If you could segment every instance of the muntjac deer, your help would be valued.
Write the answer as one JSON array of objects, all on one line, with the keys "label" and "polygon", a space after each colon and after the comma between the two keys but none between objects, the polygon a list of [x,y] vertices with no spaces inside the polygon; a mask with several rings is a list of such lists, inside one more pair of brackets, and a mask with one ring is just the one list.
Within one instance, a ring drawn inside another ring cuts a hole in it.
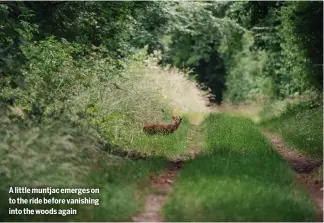
[{"label": "muntjac deer", "polygon": [[177,130],[182,120],[183,119],[179,116],[175,117],[172,117],[173,121],[173,124],[145,124],[143,128],[143,131],[148,134],[152,135],[155,134],[168,134],[172,133],[176,130]]}]

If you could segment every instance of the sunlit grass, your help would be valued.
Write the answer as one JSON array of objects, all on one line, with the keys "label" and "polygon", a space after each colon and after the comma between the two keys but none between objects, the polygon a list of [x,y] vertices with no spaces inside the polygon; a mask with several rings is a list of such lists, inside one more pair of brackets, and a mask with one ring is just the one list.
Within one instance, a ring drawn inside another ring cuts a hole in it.
[{"label": "sunlit grass", "polygon": [[313,221],[315,216],[314,205],[303,189],[296,185],[293,174],[288,165],[278,154],[273,151],[270,143],[262,135],[252,121],[248,119],[223,115],[212,115],[204,121],[205,137],[205,152],[199,156],[185,164],[184,168],[177,179],[171,196],[164,209],[164,215],[168,221]]}]

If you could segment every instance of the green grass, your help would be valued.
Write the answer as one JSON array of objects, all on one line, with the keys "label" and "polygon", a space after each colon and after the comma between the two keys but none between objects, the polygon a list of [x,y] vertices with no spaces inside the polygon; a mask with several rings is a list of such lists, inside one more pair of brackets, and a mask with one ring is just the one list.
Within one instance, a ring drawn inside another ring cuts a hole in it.
[{"label": "green grass", "polygon": [[[99,205],[63,205],[59,206],[55,205],[37,205],[29,206],[30,208],[41,209],[48,209],[52,208],[63,209],[68,209],[72,207],[78,211],[77,215],[59,216],[61,215],[45,215],[13,216],[6,216],[2,215],[2,219],[6,220],[41,221],[131,221],[131,217],[143,209],[145,199],[142,199],[150,188],[147,183],[147,178],[149,173],[153,173],[161,169],[165,166],[166,162],[162,159],[155,159],[148,161],[129,161],[126,163],[104,170],[98,171],[94,171],[86,184],[84,184],[82,188],[100,188],[100,194],[92,196],[99,199]],[[79,196],[69,196],[76,199]],[[57,199],[65,196],[56,196]],[[88,195],[79,197],[90,197]],[[23,207],[28,207],[28,205],[24,205]],[[11,205],[12,208],[16,206]]]},{"label": "green grass", "polygon": [[135,215],[138,212],[143,211],[145,199],[145,196],[151,188],[148,182],[148,178],[149,174],[153,174],[158,172],[165,168],[167,163],[167,160],[163,158],[151,158],[151,159],[139,161],[127,161],[122,165],[107,169],[102,169],[93,173],[92,181],[93,187],[100,187],[100,204],[98,207],[92,206],[88,209],[83,209],[81,213],[77,217],[74,221],[131,221],[131,217]]},{"label": "green grass", "polygon": [[266,140],[255,125],[249,119],[222,115],[211,115],[203,124],[205,131],[205,152],[193,160],[186,163],[175,184],[172,194],[166,204],[163,213],[168,221],[315,221],[315,209],[314,205],[307,195],[305,190],[296,184],[293,174],[284,160],[276,153],[272,149],[270,142]]},{"label": "green grass", "polygon": [[[145,200],[144,198],[146,194],[150,189],[147,183],[149,173],[154,173],[159,171],[166,166],[166,160],[158,158],[142,161],[126,161],[121,164],[104,169],[92,171],[87,179],[87,183],[83,184],[81,187],[75,186],[77,188],[99,188],[101,192],[90,197],[99,199],[99,206],[91,205],[24,205],[19,207],[23,208],[27,207],[35,209],[49,209],[53,208],[60,209],[68,209],[73,208],[78,211],[77,215],[70,215],[66,216],[56,215],[29,215],[25,216],[19,215],[7,215],[8,209],[7,207],[2,206],[4,213],[0,214],[3,220],[30,221],[131,221],[131,217],[143,209]],[[72,196],[56,195],[56,198],[77,198],[80,196],[74,195]],[[20,197],[28,198],[33,196],[29,195],[12,195],[11,198]],[[5,196],[2,203],[8,202],[8,197]],[[79,197],[81,198],[90,196],[86,194]],[[10,205],[11,208],[15,208],[15,205]],[[47,186],[53,186],[53,183]]]},{"label": "green grass", "polygon": [[323,155],[323,107],[317,107],[310,109],[299,109],[292,113],[284,113],[271,119],[266,120],[261,122],[260,125],[265,128],[272,132],[278,133],[282,138],[286,142],[294,148],[304,154],[312,157],[316,157],[322,159]]}]

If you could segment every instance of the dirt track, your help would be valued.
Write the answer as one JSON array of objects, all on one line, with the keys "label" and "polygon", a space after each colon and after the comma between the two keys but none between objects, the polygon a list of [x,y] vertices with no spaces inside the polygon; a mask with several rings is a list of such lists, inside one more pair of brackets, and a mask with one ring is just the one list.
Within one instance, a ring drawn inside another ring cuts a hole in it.
[{"label": "dirt track", "polygon": [[294,171],[295,171],[297,180],[307,188],[311,198],[316,203],[317,207],[317,220],[323,223],[323,180],[319,180],[315,178],[313,174],[322,164],[322,160],[311,159],[293,150],[282,143],[281,139],[277,136],[273,134],[267,133],[269,132],[264,132],[267,137],[271,140],[273,146],[284,159],[288,161]]},{"label": "dirt track", "polygon": [[160,212],[161,212],[163,206],[168,197],[168,195],[172,189],[172,185],[176,176],[180,170],[182,166],[182,161],[170,161],[168,169],[157,176],[150,176],[150,183],[156,191],[156,193],[151,194],[147,196],[146,201],[145,208],[144,212],[136,216],[131,219],[135,222],[160,222],[164,221]]}]

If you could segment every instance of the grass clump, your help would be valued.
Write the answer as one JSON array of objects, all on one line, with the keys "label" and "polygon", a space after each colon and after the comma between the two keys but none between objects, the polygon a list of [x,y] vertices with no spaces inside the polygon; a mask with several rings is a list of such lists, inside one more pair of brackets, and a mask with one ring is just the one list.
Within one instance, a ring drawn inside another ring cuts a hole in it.
[{"label": "grass clump", "polygon": [[205,129],[205,152],[193,160],[185,164],[183,170],[178,178],[172,194],[164,209],[164,215],[168,221],[313,221],[315,216],[315,206],[308,197],[304,189],[299,187],[294,180],[293,174],[284,160],[276,153],[272,149],[270,142],[265,139],[254,124],[249,119],[223,115],[210,115],[205,121],[203,125]]}]

